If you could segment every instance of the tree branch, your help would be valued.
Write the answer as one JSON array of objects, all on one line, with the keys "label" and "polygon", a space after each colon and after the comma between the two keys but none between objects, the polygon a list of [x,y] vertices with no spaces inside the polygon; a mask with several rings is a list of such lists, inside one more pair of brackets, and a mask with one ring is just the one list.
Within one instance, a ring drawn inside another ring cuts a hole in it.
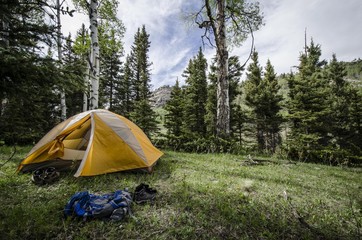
[{"label": "tree branch", "polygon": [[246,18],[250,31],[252,38],[252,42],[248,58],[246,60],[242,66],[240,67],[244,68],[247,63],[250,59],[252,55],[254,47],[254,41],[255,41],[252,27],[250,22],[248,18]]}]

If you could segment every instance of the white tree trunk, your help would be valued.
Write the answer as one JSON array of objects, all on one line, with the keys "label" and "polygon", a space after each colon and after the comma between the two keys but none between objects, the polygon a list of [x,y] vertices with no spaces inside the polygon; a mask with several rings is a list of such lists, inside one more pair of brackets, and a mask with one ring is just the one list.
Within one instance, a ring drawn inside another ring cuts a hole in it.
[{"label": "white tree trunk", "polygon": [[[60,2],[61,1],[57,0],[57,39],[58,57],[59,62],[61,65],[62,59],[62,51],[61,32],[61,26],[60,11],[61,5],[60,7]],[[66,103],[66,97],[64,88],[62,87],[60,90],[60,96],[61,115],[61,119],[63,122],[66,118],[66,110],[67,112]]]},{"label": "white tree trunk", "polygon": [[91,0],[90,4],[89,13],[90,24],[91,48],[91,72],[90,76],[91,80],[90,99],[90,104],[89,108],[92,109],[96,109],[98,108],[99,86],[99,70],[100,66],[99,61],[99,53],[98,30],[98,8],[98,0]]},{"label": "white tree trunk", "polygon": [[[90,88],[89,90],[90,80],[89,78],[90,74],[90,67],[89,62],[85,71],[84,77],[84,82],[85,90],[83,94],[83,112],[89,110],[88,107],[88,103]],[[89,61],[85,61],[87,62]]]}]

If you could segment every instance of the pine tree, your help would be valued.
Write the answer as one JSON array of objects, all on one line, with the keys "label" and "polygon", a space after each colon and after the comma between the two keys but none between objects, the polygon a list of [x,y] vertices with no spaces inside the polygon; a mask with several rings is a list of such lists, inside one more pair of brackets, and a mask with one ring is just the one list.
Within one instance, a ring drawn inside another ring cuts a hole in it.
[{"label": "pine tree", "polygon": [[253,63],[250,64],[248,68],[247,80],[245,84],[246,103],[252,110],[257,133],[256,136],[258,144],[258,148],[260,151],[275,152],[276,146],[279,144],[280,140],[279,132],[282,119],[279,113],[281,109],[280,104],[282,100],[282,96],[278,92],[280,88],[278,84],[275,72],[270,60],[267,61],[264,77],[262,77],[262,69],[259,65],[258,60],[258,54],[255,50],[252,56]]},{"label": "pine tree", "polygon": [[82,60],[84,67],[85,65],[84,73],[82,74],[83,78],[83,99],[82,103],[83,105],[82,110],[85,111],[89,110],[89,105],[90,105],[89,101],[90,97],[90,65],[89,61],[90,57],[90,37],[86,29],[84,24],[83,23],[81,29],[77,31],[76,37],[73,45],[73,49],[76,55],[78,55]]},{"label": "pine tree", "polygon": [[67,91],[65,93],[67,97],[66,99],[67,113],[70,117],[80,112],[82,112],[83,108],[82,103],[83,99],[84,85],[84,76],[86,68],[86,63],[83,61],[82,56],[77,55],[73,46],[70,34],[66,39],[63,48],[62,58],[63,60],[63,66],[61,74],[64,79],[59,85]]},{"label": "pine tree", "polygon": [[176,84],[172,88],[170,98],[167,102],[164,108],[167,112],[165,116],[165,121],[164,125],[167,130],[167,134],[168,138],[172,138],[173,136],[178,137],[182,135],[183,113],[183,102],[184,100],[182,90],[180,86],[179,87],[179,82],[180,81],[176,80]]},{"label": "pine tree", "polygon": [[54,88],[63,79],[59,76],[55,61],[50,55],[43,54],[42,47],[51,45],[52,34],[55,34],[55,27],[51,25],[47,25],[45,19],[45,2],[41,2],[31,3],[27,1],[5,1],[0,6],[0,77],[1,81],[0,86],[0,100],[1,104],[0,119],[0,139],[5,141],[6,145],[16,143],[27,144],[38,140],[45,132],[49,130],[58,119],[57,118],[60,114],[55,110],[59,103],[59,99]]},{"label": "pine tree", "polygon": [[262,82],[262,69],[259,64],[258,58],[258,54],[254,49],[252,56],[251,55],[252,62],[247,69],[248,73],[247,74],[247,78],[245,84],[245,97],[246,103],[252,110],[253,115],[252,118],[255,124],[256,134],[256,138],[258,145],[258,149],[262,152],[265,148],[265,138],[264,140],[265,127],[263,124],[263,116],[264,114],[262,109],[263,105],[263,89],[264,85]]},{"label": "pine tree", "polygon": [[217,114],[217,68],[214,62],[213,62],[210,67],[210,71],[208,75],[209,83],[207,87],[207,97],[208,95],[206,106],[206,113],[205,120],[207,131],[207,135],[212,136],[216,136],[217,134],[216,128]]},{"label": "pine tree", "polygon": [[268,60],[266,65],[264,77],[263,82],[265,82],[264,97],[265,101],[264,106],[265,110],[264,114],[265,118],[266,134],[265,145],[267,152],[274,152],[278,144],[280,144],[280,126],[283,120],[280,114],[281,107],[280,105],[283,98],[279,93],[280,86],[278,84],[277,78],[275,73],[274,68],[271,64],[270,60]]},{"label": "pine tree", "polygon": [[132,80],[131,85],[133,88],[132,94],[133,104],[133,108],[130,114],[130,118],[149,136],[152,134],[157,132],[158,130],[156,115],[150,104],[150,100],[151,95],[150,88],[150,69],[151,64],[148,59],[148,55],[150,44],[149,35],[146,31],[144,24],[141,30],[140,27],[136,34],[130,57],[130,66],[132,73]]},{"label": "pine tree", "polygon": [[337,61],[336,55],[333,54],[332,59],[328,65],[325,72],[326,78],[330,82],[331,90],[331,98],[332,102],[331,109],[331,134],[333,138],[331,142],[331,149],[334,160],[339,163],[354,158],[359,155],[361,155],[362,148],[361,127],[362,109],[361,96],[359,96],[358,91],[345,80],[346,74],[347,74],[343,63]]},{"label": "pine tree", "polygon": [[205,116],[206,114],[207,88],[207,80],[206,76],[207,62],[200,47],[198,54],[194,58],[189,61],[189,65],[185,71],[183,76],[186,77],[185,99],[184,118],[184,123],[183,127],[185,132],[191,135],[196,134],[200,136],[205,136],[206,132]]},{"label": "pine tree", "polygon": [[121,84],[122,64],[120,59],[123,54],[123,48],[121,40],[121,36],[117,36],[117,32],[113,28],[108,30],[106,26],[99,28],[101,46],[101,64],[100,77],[99,100],[99,105],[109,109],[110,111],[114,111],[114,106],[118,101],[115,96],[117,90]]},{"label": "pine tree", "polygon": [[321,157],[326,146],[328,146],[330,138],[329,134],[330,130],[330,107],[331,103],[329,97],[331,93],[326,80],[322,74],[322,69],[326,61],[320,61],[321,51],[320,45],[315,45],[312,40],[310,46],[306,46],[305,52],[300,55],[299,73],[294,78],[290,80],[289,85],[290,90],[288,103],[288,118],[291,123],[291,131],[288,137],[288,141],[289,153],[291,157],[301,160],[316,161],[322,161]]},{"label": "pine tree", "polygon": [[133,76],[133,72],[131,71],[130,64],[130,57],[128,56],[127,55],[123,70],[123,75],[121,75],[121,78],[119,83],[116,87],[115,98],[116,100],[113,106],[114,112],[115,112],[124,116],[128,118],[133,108],[132,95],[131,88],[132,88],[131,84]]}]

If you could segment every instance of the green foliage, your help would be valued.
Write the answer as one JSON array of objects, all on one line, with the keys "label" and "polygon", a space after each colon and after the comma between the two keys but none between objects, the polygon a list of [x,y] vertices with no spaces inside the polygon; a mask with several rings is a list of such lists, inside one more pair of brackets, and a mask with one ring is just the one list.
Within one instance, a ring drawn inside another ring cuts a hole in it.
[{"label": "green foliage", "polygon": [[252,55],[253,64],[252,62],[248,68],[247,79],[245,83],[245,102],[252,110],[252,115],[253,123],[255,126],[256,137],[259,151],[269,152],[274,153],[280,142],[280,126],[282,122],[282,118],[280,114],[281,107],[280,105],[283,98],[279,93],[279,87],[275,72],[270,60],[267,61],[264,77],[262,77],[262,69],[259,65],[258,60],[258,54],[255,50]]},{"label": "green foliage", "polygon": [[324,147],[328,146],[329,137],[328,132],[330,131],[329,118],[331,109],[329,108],[330,104],[330,90],[328,87],[328,83],[322,74],[322,68],[326,63],[319,60],[321,53],[321,49],[320,45],[315,45],[312,40],[310,46],[307,46],[305,53],[301,54],[300,59],[299,72],[294,78],[290,78],[289,85],[290,90],[289,94],[288,109],[289,113],[288,118],[291,122],[291,131],[288,140],[288,145],[291,156],[299,158],[301,160],[314,161],[318,161],[319,152],[323,150]]},{"label": "green foliage", "polygon": [[331,89],[331,98],[332,100],[330,122],[331,120],[331,132],[332,138],[330,142],[331,148],[329,152],[330,154],[331,161],[335,163],[356,162],[361,160],[356,156],[361,156],[362,152],[361,124],[362,110],[361,95],[355,87],[349,82],[345,80],[346,72],[343,63],[337,61],[335,54],[332,59],[326,68],[326,72],[325,74],[330,83]]},{"label": "green foliage", "polygon": [[[185,239],[358,239],[361,233],[360,225],[362,220],[361,211],[362,207],[360,185],[361,168],[330,167],[317,164],[295,163],[279,159],[263,158],[252,156],[254,164],[244,156],[227,154],[190,154],[167,151],[159,161],[152,174],[121,172],[91,177],[74,178],[71,172],[62,172],[60,180],[51,185],[37,186],[32,183],[28,174],[14,174],[17,165],[31,148],[19,148],[12,161],[1,167],[0,190],[0,214],[2,218],[0,222],[0,231],[4,239]],[[84,221],[71,218],[64,219],[62,210],[69,199],[75,192],[88,190],[92,193],[107,193],[127,187],[131,190],[143,182],[158,190],[155,203],[142,205],[132,204],[133,218],[128,218],[121,222],[105,221],[100,220]],[[2,147],[0,151],[0,165],[11,154],[12,148]]]},{"label": "green foliage", "polygon": [[167,112],[165,115],[165,118],[164,125],[167,130],[167,135],[172,135],[177,137],[181,135],[182,134],[181,129],[182,131],[183,115],[183,96],[182,89],[180,88],[178,80],[176,80],[176,84],[172,88],[171,92],[170,99],[166,104],[164,108]]},{"label": "green foliage", "polygon": [[133,72],[132,72],[130,64],[130,56],[127,56],[126,59],[123,70],[123,75],[121,81],[121,82],[117,87],[115,94],[115,98],[118,100],[114,103],[113,108],[114,112],[115,112],[124,116],[128,118],[130,113],[131,112],[133,107],[132,98],[132,92],[131,92]]},{"label": "green foliage", "polygon": [[[229,0],[225,2],[225,8],[223,14],[225,16],[226,38],[228,43],[232,46],[241,46],[242,42],[244,42],[252,30],[253,31],[257,31],[263,24],[263,16],[260,11],[259,2],[248,3],[244,1],[240,0]],[[205,28],[206,30],[204,37],[210,41],[210,35],[216,34],[213,28],[217,26],[217,19],[219,19],[217,6],[219,2],[216,0],[204,0],[202,6],[203,6],[199,12],[193,15],[195,19],[195,23],[201,28]]]},{"label": "green foliage", "polygon": [[[180,88],[177,81],[171,92],[171,97],[165,107],[167,113],[165,117],[165,126],[168,130],[165,139],[158,140],[158,145],[175,150],[191,152],[240,152],[241,147],[231,139],[223,139],[216,136],[215,124],[216,114],[216,97],[215,72],[210,73],[209,78],[211,82],[207,87],[206,76],[206,61],[200,49],[198,55],[189,61],[189,64],[183,75],[186,79],[186,84],[183,89]],[[236,98],[238,83],[241,73],[241,67],[236,57],[231,57],[229,68],[232,69],[230,76],[231,99],[230,103]],[[237,111],[236,103],[233,108],[233,112],[235,107],[235,119],[239,121],[235,121],[235,125],[240,124],[240,119],[244,120],[243,113]],[[215,65],[210,66],[215,70]]]},{"label": "green foliage", "polygon": [[[239,133],[242,129],[242,122],[244,118],[244,114],[241,110],[239,105],[236,101],[236,98],[242,93],[239,89],[239,84],[243,69],[237,56],[231,56],[228,60],[228,71],[229,93],[230,119],[231,137],[241,140]],[[208,99],[206,105],[207,113],[205,119],[207,126],[207,131],[208,135],[216,135],[216,127],[217,105],[217,77],[218,71],[214,61],[210,68],[210,72],[208,76],[209,81],[208,88]]]},{"label": "green foliage", "polygon": [[149,62],[148,55],[150,44],[149,35],[146,31],[145,25],[143,25],[141,30],[139,27],[134,38],[134,43],[131,48],[132,50],[129,56],[129,63],[126,62],[129,72],[125,72],[125,87],[130,82],[130,89],[125,89],[125,93],[131,93],[130,98],[133,101],[131,110],[129,114],[130,119],[136,123],[148,136],[150,136],[158,131],[156,115],[150,104],[149,100],[151,96],[150,87],[150,69],[151,63]]},{"label": "green foliage", "polygon": [[3,29],[0,33],[0,73],[1,85],[0,100],[1,104],[0,125],[0,140],[4,141],[8,144],[18,143],[21,144],[30,143],[39,139],[57,120],[55,108],[56,107],[55,100],[58,96],[55,87],[56,83],[65,80],[58,73],[57,64],[51,57],[41,52],[43,50],[41,46],[46,46],[51,44],[52,34],[54,34],[54,26],[45,24],[44,17],[44,11],[45,3],[41,2],[34,3],[27,1],[6,1],[6,3],[0,4],[0,19]]},{"label": "green foliage", "polygon": [[77,54],[76,45],[72,44],[72,40],[70,34],[66,39],[66,41],[63,47],[61,74],[65,79],[57,84],[65,90],[66,96],[67,115],[72,116],[83,111],[83,95],[86,90],[84,84],[84,77],[86,69],[86,63],[83,58],[83,54]]},{"label": "green foliage", "polygon": [[198,54],[194,58],[190,60],[188,66],[183,75],[186,83],[184,91],[184,98],[183,105],[184,103],[183,122],[182,129],[184,133],[188,134],[191,133],[196,133],[201,136],[205,136],[206,132],[205,116],[206,114],[207,88],[207,79],[206,74],[207,66],[207,62],[200,47]]},{"label": "green foliage", "polygon": [[118,33],[117,29],[111,28],[110,30],[110,25],[107,21],[99,29],[100,36],[101,54],[101,62],[100,83],[99,100],[99,104],[105,108],[107,108],[111,111],[115,110],[115,105],[119,104],[122,99],[116,97],[121,94],[117,94],[118,91],[122,91],[122,63],[120,59],[123,55],[123,46],[121,40],[123,37],[123,33],[120,29],[121,34],[116,34]]},{"label": "green foliage", "polygon": [[323,162],[333,164],[343,164],[356,163],[360,162],[361,149],[362,149],[360,133],[361,129],[361,97],[356,88],[347,81],[345,68],[343,63],[338,62],[334,54],[328,66],[325,61],[320,61],[321,49],[319,45],[315,45],[312,40],[310,46],[307,46],[306,51],[300,57],[299,73],[289,78],[288,85],[289,83],[288,118],[290,121],[290,132],[286,143],[289,155],[292,158],[306,161]]}]

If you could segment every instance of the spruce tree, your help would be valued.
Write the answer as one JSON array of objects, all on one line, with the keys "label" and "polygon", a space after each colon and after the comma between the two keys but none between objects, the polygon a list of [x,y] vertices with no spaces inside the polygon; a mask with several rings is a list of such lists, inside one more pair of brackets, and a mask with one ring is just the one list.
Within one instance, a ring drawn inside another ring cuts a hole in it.
[{"label": "spruce tree", "polygon": [[132,88],[131,84],[133,75],[133,73],[130,66],[130,59],[129,55],[127,55],[120,81],[118,85],[116,87],[115,98],[116,100],[113,106],[113,110],[117,113],[129,118],[130,112],[131,112],[133,108],[132,99]]},{"label": "spruce tree", "polygon": [[75,52],[74,45],[72,44],[72,40],[70,34],[66,39],[63,49],[62,57],[63,61],[63,65],[61,74],[64,76],[64,81],[58,84],[65,90],[66,97],[67,115],[72,116],[80,112],[82,112],[83,108],[82,104],[83,100],[84,84],[84,76],[86,68],[86,63],[83,61],[82,56],[77,55]]},{"label": "spruce tree", "polygon": [[99,30],[100,36],[100,43],[102,44],[101,51],[101,62],[100,77],[99,100],[99,105],[104,107],[104,109],[108,107],[110,111],[114,111],[114,105],[118,103],[119,99],[116,98],[116,92],[121,82],[122,67],[122,63],[120,59],[123,54],[123,48],[121,40],[121,36],[117,36],[117,32],[113,29],[107,29],[105,25],[105,29],[101,27]]},{"label": "spruce tree", "polygon": [[51,25],[47,25],[45,19],[45,2],[11,1],[5,1],[0,6],[0,77],[1,81],[0,86],[0,100],[1,104],[0,119],[0,140],[4,140],[8,144],[18,143],[27,144],[39,140],[40,137],[53,126],[60,114],[56,110],[59,103],[59,99],[54,88],[58,84],[63,80],[60,75],[54,59],[50,55],[43,52],[43,48],[51,45],[52,36],[55,32],[55,27]]},{"label": "spruce tree", "polygon": [[78,30],[75,39],[73,46],[73,49],[76,55],[81,59],[82,59],[83,65],[85,66],[83,74],[82,73],[83,79],[83,91],[82,111],[86,111],[89,110],[89,105],[90,105],[89,101],[90,97],[90,65],[89,61],[90,55],[90,37],[87,30],[86,29],[84,24],[82,24],[82,26],[80,30]]},{"label": "spruce tree", "polygon": [[266,145],[265,147],[268,152],[275,152],[276,147],[280,144],[280,126],[283,120],[280,114],[281,107],[280,105],[283,98],[279,93],[280,86],[278,84],[277,78],[275,73],[274,68],[271,64],[270,60],[268,60],[266,65],[264,77],[263,82],[265,82],[264,96],[265,102],[264,107],[265,111],[264,113],[265,119],[266,133],[266,137],[265,141]]},{"label": "spruce tree", "polygon": [[207,135],[212,136],[216,136],[217,134],[216,128],[217,114],[217,68],[215,64],[215,62],[213,62],[210,67],[210,71],[208,75],[209,82],[207,88],[207,97],[208,95],[206,106],[206,113],[205,120],[207,132]]},{"label": "spruce tree", "polygon": [[146,31],[145,25],[143,25],[141,30],[140,27],[136,34],[130,57],[130,66],[132,73],[133,101],[133,108],[130,114],[130,118],[149,136],[154,133],[158,131],[156,115],[150,104],[150,99],[151,95],[150,88],[150,69],[151,63],[149,62],[148,55],[150,44],[149,35]]},{"label": "spruce tree", "polygon": [[289,80],[289,86],[290,90],[288,103],[288,118],[291,124],[291,130],[288,139],[289,154],[293,158],[309,161],[323,161],[322,157],[326,146],[328,146],[330,138],[329,134],[330,130],[330,106],[331,102],[329,97],[331,93],[326,80],[322,73],[323,66],[325,65],[325,61],[320,61],[321,51],[320,45],[315,45],[312,39],[310,46],[306,46],[305,52],[300,55],[300,63],[298,68],[299,72],[294,78]]},{"label": "spruce tree", "polygon": [[247,71],[247,78],[245,84],[245,95],[246,105],[252,109],[252,114],[253,114],[252,118],[255,125],[255,129],[256,133],[255,133],[259,151],[263,151],[265,148],[265,140],[264,136],[265,132],[265,128],[263,118],[264,113],[262,109],[264,103],[263,94],[264,83],[262,83],[262,69],[259,64],[258,53],[254,50],[251,57],[252,63],[248,66]]},{"label": "spruce tree", "polygon": [[280,141],[279,130],[280,132],[280,126],[282,119],[278,112],[281,110],[280,104],[282,100],[282,96],[278,92],[280,88],[278,84],[275,72],[270,60],[267,61],[264,77],[262,77],[262,69],[259,65],[258,60],[258,54],[255,50],[252,56],[253,63],[249,64],[245,90],[246,92],[246,104],[252,109],[253,117],[256,129],[256,136],[259,150],[273,153]]},{"label": "spruce tree", "polygon": [[231,56],[228,61],[228,71],[229,91],[229,95],[230,117],[230,127],[231,131],[230,136],[235,139],[236,139],[240,142],[242,141],[241,136],[242,127],[244,123],[245,119],[245,113],[241,109],[240,105],[236,101],[237,97],[241,94],[240,85],[239,85],[242,74],[244,70],[239,61],[239,57],[235,56]]},{"label": "spruce tree", "polygon": [[182,135],[183,113],[183,102],[184,100],[182,90],[180,86],[179,87],[179,82],[180,81],[176,80],[175,86],[172,87],[170,98],[167,102],[164,108],[167,112],[165,115],[165,121],[164,125],[167,130],[167,137],[171,139],[173,137],[179,137]]},{"label": "spruce tree", "polygon": [[343,161],[354,161],[358,155],[361,155],[362,148],[361,127],[362,109],[361,96],[359,96],[358,91],[348,82],[345,79],[347,73],[344,64],[338,61],[335,54],[333,54],[332,58],[327,67],[325,73],[327,79],[330,83],[331,89],[331,99],[332,103],[331,108],[331,134],[333,138],[331,142],[331,154],[336,163],[340,163]]},{"label": "spruce tree", "polygon": [[207,62],[200,47],[198,54],[194,58],[189,61],[189,65],[185,71],[183,76],[186,77],[185,97],[184,116],[184,124],[183,126],[184,132],[190,135],[196,134],[200,136],[205,136],[206,132],[205,116],[206,114],[207,88],[207,80],[206,76]]}]

